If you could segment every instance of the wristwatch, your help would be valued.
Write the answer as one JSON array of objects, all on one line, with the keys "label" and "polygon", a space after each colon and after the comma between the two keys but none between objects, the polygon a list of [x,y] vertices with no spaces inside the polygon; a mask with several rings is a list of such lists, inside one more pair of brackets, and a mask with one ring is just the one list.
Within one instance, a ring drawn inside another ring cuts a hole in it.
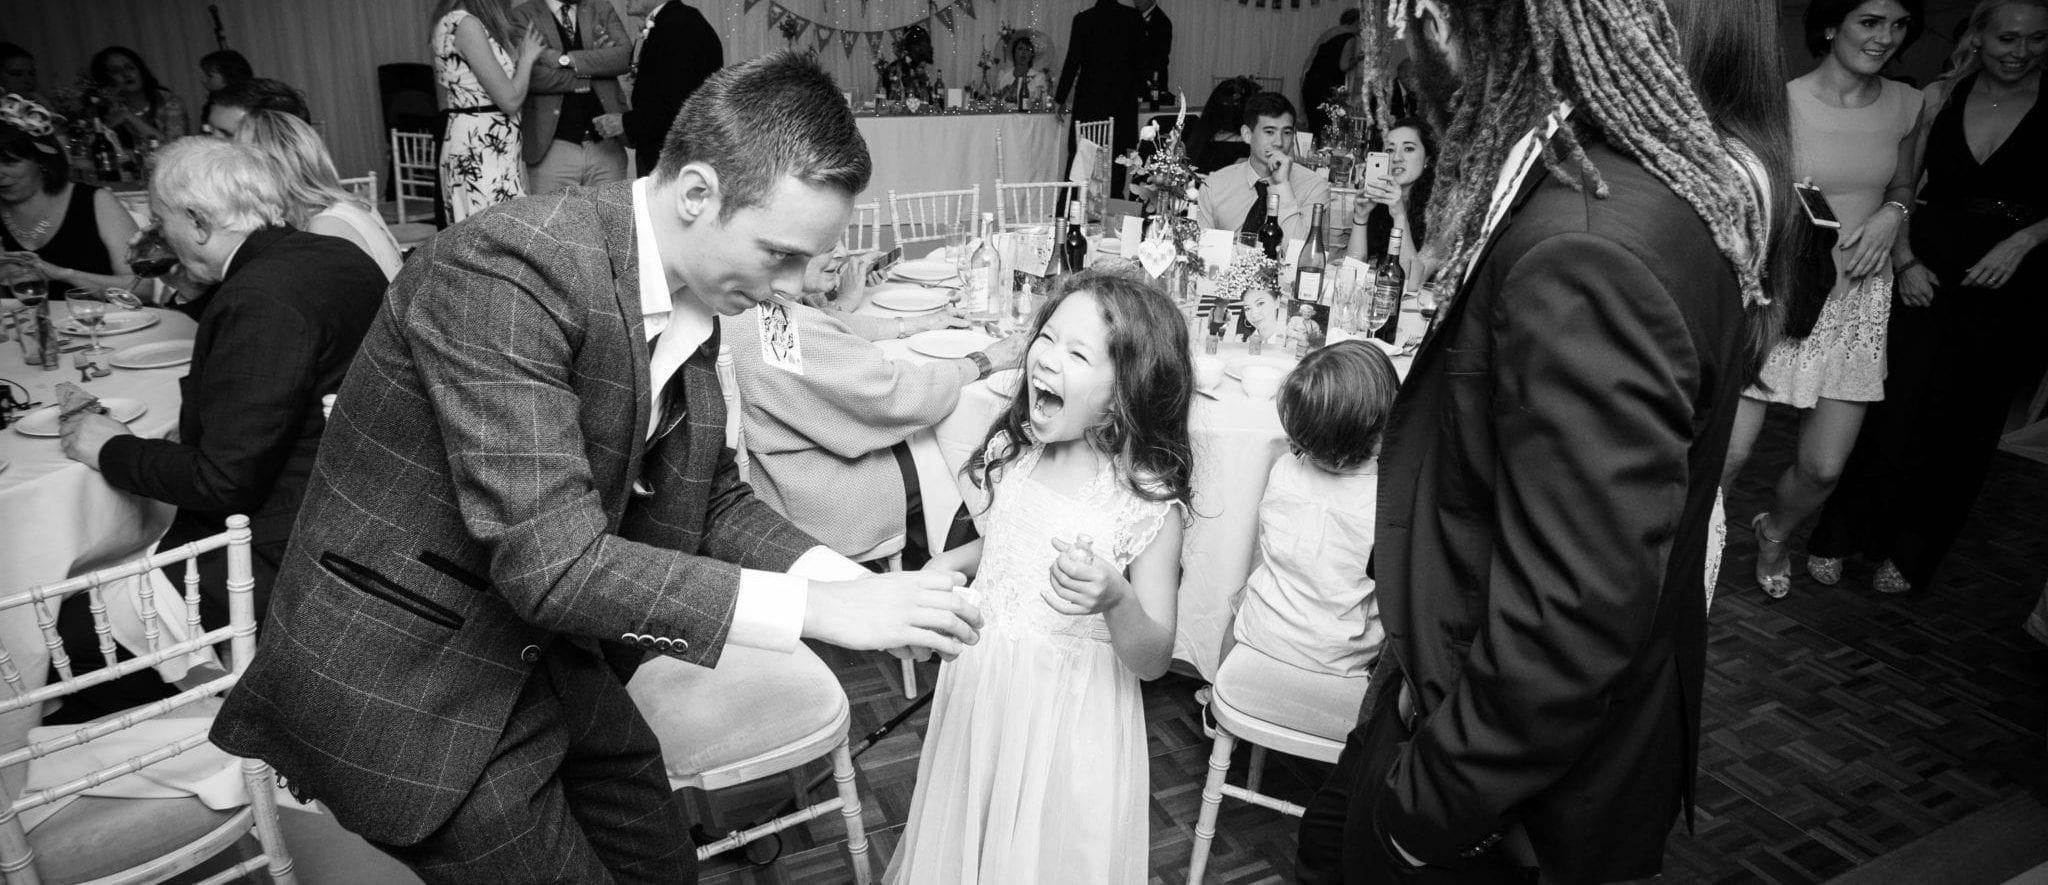
[{"label": "wristwatch", "polygon": [[993,373],[992,363],[985,353],[977,351],[967,353],[966,358],[975,365],[978,375],[978,379],[986,379]]},{"label": "wristwatch", "polygon": [[565,68],[573,68],[573,59],[571,55],[565,52],[558,59],[558,66]]}]

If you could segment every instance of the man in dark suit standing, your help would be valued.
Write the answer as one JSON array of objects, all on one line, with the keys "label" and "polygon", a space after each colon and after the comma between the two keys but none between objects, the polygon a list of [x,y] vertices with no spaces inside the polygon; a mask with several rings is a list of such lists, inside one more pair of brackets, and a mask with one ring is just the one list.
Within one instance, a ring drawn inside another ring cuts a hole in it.
[{"label": "man in dark suit standing", "polygon": [[[116,488],[178,507],[160,548],[173,547],[221,532],[227,515],[246,514],[251,520],[256,611],[263,614],[307,487],[326,424],[320,399],[337,390],[381,303],[385,282],[374,261],[345,241],[285,227],[286,202],[281,185],[249,146],[194,136],[162,148],[151,184],[151,208],[188,279],[214,288],[193,307],[198,323],[190,369],[182,380],[177,440],[140,438],[105,415],[84,413],[65,423],[61,442],[67,455],[97,469]],[[64,721],[78,721],[165,696],[174,691],[149,671],[67,698]],[[225,552],[200,557],[202,626],[211,629],[228,624]],[[99,661],[85,594],[66,600],[59,619],[74,661],[89,669]],[[185,570],[180,563],[165,570],[175,587]]]},{"label": "man in dark suit standing", "polygon": [[628,179],[620,118],[627,107],[618,77],[630,67],[633,49],[629,35],[610,0],[528,0],[514,9],[515,26],[535,29],[549,47],[535,60],[520,122],[523,158],[528,167],[528,194],[550,194],[572,185],[591,186]]},{"label": "man in dark suit standing", "polygon": [[627,140],[635,150],[638,175],[650,175],[658,164],[662,145],[670,126],[686,100],[709,75],[723,66],[722,45],[717,33],[700,11],[680,0],[665,0],[648,17],[636,55],[631,109],[624,113],[623,125]]},{"label": "man in dark suit standing", "polygon": [[443,232],[408,261],[341,392],[255,660],[217,718],[212,738],[231,753],[268,759],[297,795],[322,802],[337,819],[433,882],[694,882],[696,857],[668,785],[657,739],[626,694],[625,681],[648,653],[715,667],[726,643],[790,651],[803,636],[857,649],[920,647],[951,655],[973,640],[980,615],[954,592],[959,574],[873,574],[820,546],[752,495],[724,444],[725,408],[714,369],[718,319],[801,288],[807,263],[839,240],[872,164],[836,84],[808,57],[782,52],[721,70],[684,105],[653,177],[511,201]]},{"label": "man in dark suit standing", "polygon": [[[1113,119],[1113,156],[1137,145],[1137,107],[1144,74],[1144,24],[1137,11],[1114,0],[1100,0],[1073,18],[1069,41],[1070,49],[1054,95],[1062,122],[1070,115],[1076,123]],[[1111,195],[1122,192],[1124,167],[1112,164]],[[1071,127],[1068,134],[1070,167],[1076,144]]]},{"label": "man in dark suit standing", "polygon": [[1672,822],[1692,798],[1705,645],[1704,566],[1709,522],[1739,392],[1747,380],[1745,304],[1760,303],[1761,207],[1694,94],[1661,85],[1689,82],[1658,0],[1478,0],[1462,3],[1417,0],[1407,26],[1419,87],[1429,94],[1457,191],[1448,195],[1444,241],[1465,244],[1444,268],[1458,292],[1411,367],[1389,420],[1382,452],[1374,569],[1387,642],[1337,770],[1310,803],[1299,834],[1302,882],[1613,882],[1657,875]]},{"label": "man in dark suit standing", "polygon": [[1155,109],[1170,96],[1168,75],[1173,37],[1173,26],[1170,18],[1160,6],[1158,0],[1137,0],[1143,31],[1144,62],[1141,74],[1141,92],[1148,98]]}]

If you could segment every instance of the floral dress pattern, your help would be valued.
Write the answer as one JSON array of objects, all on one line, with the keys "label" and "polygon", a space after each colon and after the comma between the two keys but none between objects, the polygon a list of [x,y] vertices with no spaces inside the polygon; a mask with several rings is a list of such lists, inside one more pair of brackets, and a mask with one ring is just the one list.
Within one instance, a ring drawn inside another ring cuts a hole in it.
[{"label": "floral dress pattern", "polygon": [[[455,42],[456,27],[469,13],[458,9],[444,16],[435,26],[433,40],[435,77],[449,109],[492,107],[488,110],[451,113],[441,149],[440,172],[441,194],[450,222],[458,222],[490,206],[525,194],[525,176],[518,117],[498,111]],[[513,61],[502,45],[487,36],[492,52],[507,77],[514,76]]]}]

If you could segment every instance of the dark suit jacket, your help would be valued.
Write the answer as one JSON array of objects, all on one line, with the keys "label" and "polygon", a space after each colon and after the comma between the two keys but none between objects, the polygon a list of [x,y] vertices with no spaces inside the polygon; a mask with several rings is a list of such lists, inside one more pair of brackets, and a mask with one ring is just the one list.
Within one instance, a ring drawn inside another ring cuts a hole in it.
[{"label": "dark suit jacket", "polygon": [[[442,233],[402,270],[340,396],[276,590],[259,653],[217,719],[212,739],[235,754],[266,759],[303,794],[324,802],[344,826],[376,842],[409,846],[437,829],[475,788],[529,673],[557,637],[602,651],[622,683],[649,649],[706,667],[716,664],[729,627],[741,567],[783,571],[815,543],[753,497],[724,445],[724,408],[710,356],[700,349],[667,387],[684,391],[689,412],[671,408],[658,446],[642,443],[649,418],[649,351],[642,322],[630,182],[512,201]],[[636,476],[654,493],[634,495]]]},{"label": "dark suit jacket", "polygon": [[1071,109],[1075,120],[1090,120],[1135,113],[1145,65],[1145,26],[1137,10],[1113,0],[1098,0],[1097,4],[1075,15],[1071,26],[1070,49],[1061,74],[1055,97],[1058,102],[1067,102],[1070,91],[1075,92]]},{"label": "dark suit jacket", "polygon": [[1409,372],[1384,436],[1375,572],[1388,641],[1374,683],[1389,692],[1403,679],[1416,699],[1416,734],[1385,772],[1373,815],[1352,838],[1376,845],[1387,835],[1428,864],[1457,868],[1514,823],[1523,826],[1547,881],[1608,881],[1657,873],[1671,822],[1692,795],[1704,650],[1703,574],[1709,519],[1742,379],[1743,306],[1732,270],[1692,208],[1631,160],[1590,139],[1588,151],[1612,192],[1606,200],[1573,190],[1538,169]]},{"label": "dark suit jacket", "polygon": [[639,51],[634,83],[633,108],[624,115],[626,137],[635,150],[638,173],[643,176],[651,174],[658,162],[664,140],[684,102],[708,76],[723,66],[722,45],[716,32],[699,10],[679,0],[669,0],[653,14],[653,25]]},{"label": "dark suit jacket", "polygon": [[[326,425],[320,399],[337,391],[382,301],[385,281],[377,265],[350,242],[278,226],[253,232],[236,252],[220,284],[203,300],[190,368],[180,383],[179,441],[123,436],[109,441],[100,454],[101,473],[117,488],[179,507],[162,546],[174,546],[221,532],[227,515],[250,515],[257,577],[256,596],[259,617],[300,507]],[[201,559],[204,621],[209,627],[226,624],[224,553]]]},{"label": "dark suit jacket", "polygon": [[1155,5],[1150,14],[1140,13],[1144,58],[1140,69],[1141,87],[1148,89],[1155,87],[1163,88],[1169,84],[1168,76],[1173,35],[1173,26],[1170,18],[1162,7]]},{"label": "dark suit jacket", "polygon": [[[525,164],[538,164],[545,156],[554,139],[564,96],[587,88],[598,97],[604,113],[622,113],[627,106],[618,79],[631,65],[632,41],[612,4],[601,0],[584,0],[576,5],[576,20],[585,49],[568,52],[575,64],[567,69],[557,63],[564,50],[558,24],[544,0],[530,0],[514,8],[514,28],[534,27],[549,47],[535,60],[520,123]],[[597,37],[600,29],[611,37],[613,46],[600,46]]]}]

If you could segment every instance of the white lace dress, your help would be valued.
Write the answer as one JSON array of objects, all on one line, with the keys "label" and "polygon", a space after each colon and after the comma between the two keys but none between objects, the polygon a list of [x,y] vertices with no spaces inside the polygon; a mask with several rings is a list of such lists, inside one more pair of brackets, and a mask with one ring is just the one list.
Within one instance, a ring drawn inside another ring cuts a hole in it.
[{"label": "white lace dress", "polygon": [[1054,612],[1041,597],[1057,552],[1050,541],[1091,535],[1095,552],[1124,568],[1151,542],[1175,506],[1142,500],[1118,483],[1107,466],[1076,496],[1065,495],[1031,479],[1042,449],[1032,448],[1003,471],[986,525],[983,559],[972,587],[986,622],[979,642],[941,669],[906,828],[884,881],[912,885],[970,885],[982,883],[1137,883],[1147,882],[1149,785],[1140,680],[1116,657],[1103,616],[1071,617]]}]

